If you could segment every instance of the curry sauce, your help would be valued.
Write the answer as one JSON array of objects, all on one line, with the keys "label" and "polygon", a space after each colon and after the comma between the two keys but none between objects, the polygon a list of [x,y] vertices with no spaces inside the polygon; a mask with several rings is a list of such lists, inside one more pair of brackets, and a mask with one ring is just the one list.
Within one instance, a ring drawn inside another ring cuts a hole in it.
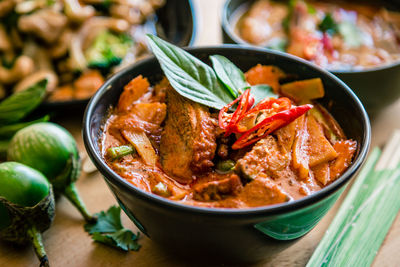
[{"label": "curry sauce", "polygon": [[[279,96],[293,106],[305,104],[312,109],[281,127],[243,147],[234,150],[233,145],[243,134],[226,134],[220,123],[221,118],[218,111],[194,102],[178,94],[165,78],[152,87],[146,78],[138,76],[125,86],[116,107],[111,108],[101,140],[102,155],[109,166],[121,177],[142,190],[185,204],[204,207],[235,208],[257,207],[296,200],[320,190],[337,179],[350,165],[357,146],[356,142],[347,138],[334,118],[313,99],[323,96],[322,82],[317,79],[281,84],[286,74],[277,67],[256,65],[244,75],[250,84],[272,84]],[[118,156],[109,152],[122,146],[127,149]],[[256,120],[263,116],[274,116],[257,113]],[[302,86],[310,89],[295,91]],[[262,103],[277,100],[272,98]]]}]

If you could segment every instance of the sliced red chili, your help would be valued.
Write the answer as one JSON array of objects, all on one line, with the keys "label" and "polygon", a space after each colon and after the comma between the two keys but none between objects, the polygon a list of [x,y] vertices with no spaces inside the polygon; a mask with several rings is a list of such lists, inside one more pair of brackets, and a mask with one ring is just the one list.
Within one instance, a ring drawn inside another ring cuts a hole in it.
[{"label": "sliced red chili", "polygon": [[225,129],[227,128],[232,117],[233,113],[228,113],[229,108],[239,101],[242,97],[242,95],[240,96],[232,102],[228,104],[221,109],[219,113],[219,126],[221,129]]},{"label": "sliced red chili", "polygon": [[[252,106],[254,103],[254,98],[250,93],[250,89],[247,89],[246,91],[235,100],[224,107],[221,110],[219,114],[219,124],[220,128],[225,129],[225,136],[227,136],[232,133],[232,128],[233,130],[237,122],[241,120],[241,119],[245,114]],[[240,101],[234,113],[228,113],[229,108],[238,102],[239,101]]]},{"label": "sliced red chili", "polygon": [[263,138],[274,131],[288,124],[297,118],[304,114],[314,106],[308,104],[288,109],[290,110],[285,110],[266,118],[252,128],[247,131],[233,144],[232,149],[239,149],[254,143]]},{"label": "sliced red chili", "polygon": [[[253,108],[246,113],[242,118],[235,126],[232,130],[232,132],[237,133],[241,133],[245,132],[251,128],[255,126],[255,118],[262,112],[271,116],[282,111],[287,110],[291,108],[291,102],[289,98],[283,97],[278,99],[272,98],[266,99],[258,104]],[[242,125],[246,123],[246,119],[254,120],[254,122],[250,122],[250,126]]]},{"label": "sliced red chili", "polygon": [[321,39],[323,46],[324,50],[328,52],[328,53],[332,55],[334,51],[333,42],[332,44],[332,39],[329,34],[325,32],[323,35],[322,40]]},{"label": "sliced red chili", "polygon": [[242,95],[242,97],[239,103],[237,108],[233,114],[226,131],[224,136],[227,136],[233,132],[234,132],[237,124],[251,108],[254,103],[254,98],[250,93],[250,89],[247,89]]}]

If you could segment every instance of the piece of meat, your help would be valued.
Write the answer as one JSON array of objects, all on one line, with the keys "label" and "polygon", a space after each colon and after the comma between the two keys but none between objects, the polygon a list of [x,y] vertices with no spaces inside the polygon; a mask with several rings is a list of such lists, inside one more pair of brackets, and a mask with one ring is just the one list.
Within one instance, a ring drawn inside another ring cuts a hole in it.
[{"label": "piece of meat", "polygon": [[223,175],[223,179],[206,182],[197,183],[192,187],[193,191],[193,199],[200,201],[207,201],[220,200],[227,196],[236,195],[242,188],[242,184],[239,177],[236,174],[232,173],[231,174]]},{"label": "piece of meat", "polygon": [[238,196],[238,200],[239,200],[249,207],[253,207],[269,205],[279,203],[286,202],[290,200],[290,198],[287,193],[283,191],[281,187],[276,184],[270,179],[266,177],[258,177],[258,178],[245,185],[241,191]]},{"label": "piece of meat", "polygon": [[215,131],[217,122],[210,115],[208,108],[183,97],[172,89],[167,91],[167,116],[164,129],[161,136],[160,154],[161,158],[161,163],[165,172],[182,183],[189,183],[193,180],[193,176],[197,173],[209,171],[213,165],[212,159],[214,158],[216,147],[216,135]]},{"label": "piece of meat", "polygon": [[166,101],[166,94],[167,90],[171,89],[171,86],[167,78],[166,77],[162,77],[164,78],[158,83],[154,86],[154,93],[153,91],[154,96],[152,98],[153,101],[164,102]]},{"label": "piece of meat", "polygon": [[144,121],[155,124],[160,125],[164,120],[166,116],[166,103],[153,102],[151,103],[138,103],[133,105],[131,109],[131,113],[135,114],[138,118]]},{"label": "piece of meat", "polygon": [[140,75],[135,78],[131,80],[128,84],[124,86],[124,89],[119,99],[118,106],[118,111],[121,112],[125,112],[129,111],[135,101],[139,99],[141,96],[147,92],[150,86],[148,80],[141,75]]},{"label": "piece of meat", "polygon": [[329,164],[328,162],[324,162],[313,167],[312,169],[314,176],[315,179],[325,186],[329,181],[330,179],[330,171]]},{"label": "piece of meat", "polygon": [[289,163],[290,157],[289,153],[285,152],[273,136],[270,135],[263,139],[262,139],[255,144],[251,151],[246,154],[243,158],[239,159],[234,169],[244,178],[252,180],[256,179],[261,173],[263,173],[275,179],[280,177],[280,171],[284,169]]},{"label": "piece of meat", "polygon": [[334,148],[338,154],[337,158],[332,162],[330,164],[330,179],[329,183],[337,179],[350,165],[352,161],[353,156],[356,151],[357,146],[357,142],[352,140],[346,140],[342,141],[338,141],[338,142],[334,144]]}]

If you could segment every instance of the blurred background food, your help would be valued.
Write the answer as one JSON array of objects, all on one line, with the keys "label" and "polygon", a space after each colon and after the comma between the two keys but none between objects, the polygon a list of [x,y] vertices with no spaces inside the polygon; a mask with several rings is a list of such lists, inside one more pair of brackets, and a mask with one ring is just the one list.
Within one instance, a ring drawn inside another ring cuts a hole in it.
[{"label": "blurred background food", "polygon": [[[400,97],[400,90],[395,89],[400,85],[400,12],[400,2],[396,0],[375,0],[338,1],[328,0],[324,1],[302,0],[226,0],[222,13],[222,30],[224,42],[251,45],[277,50],[298,56],[310,61],[330,71],[349,86],[360,99],[370,116],[375,116]],[[377,81],[379,81],[379,94],[377,88]]]},{"label": "blurred background food", "polygon": [[46,77],[48,81],[47,94],[47,101],[55,101],[59,102],[77,99],[89,99],[109,75],[144,56],[148,51],[144,42],[144,33],[149,32],[155,32],[156,10],[165,4],[165,0],[81,0],[2,0],[0,4],[0,99],[13,92],[24,90]]},{"label": "blurred background food", "polygon": [[400,34],[400,13],[389,10],[376,1],[346,1],[281,1],[259,0],[252,3],[250,7],[239,8],[232,20],[236,32],[242,40],[248,43],[289,53],[311,61],[330,70],[346,70],[370,68],[392,63],[400,59],[400,48],[399,44]]}]

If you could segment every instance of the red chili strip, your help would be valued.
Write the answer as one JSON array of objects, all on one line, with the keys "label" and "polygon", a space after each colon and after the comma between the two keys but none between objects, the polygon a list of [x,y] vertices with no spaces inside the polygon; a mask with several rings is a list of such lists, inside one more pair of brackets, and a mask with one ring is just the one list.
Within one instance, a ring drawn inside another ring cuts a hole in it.
[{"label": "red chili strip", "polygon": [[[245,126],[240,123],[247,119],[245,117],[249,118],[257,116],[260,112],[264,112],[270,116],[285,110],[289,110],[291,107],[291,100],[285,97],[281,97],[283,98],[274,99],[276,98],[270,98],[257,104],[255,107],[250,110],[242,117],[241,121],[238,121],[235,126],[231,130],[232,132],[237,133],[243,133],[249,130],[249,126]],[[254,126],[250,126],[251,128],[255,126],[254,124]]]},{"label": "red chili strip", "polygon": [[282,111],[276,114],[266,118],[255,126],[247,131],[233,144],[232,149],[239,149],[254,143],[263,138],[274,131],[288,124],[297,118],[304,114],[314,106],[308,104],[292,108],[288,110]]},{"label": "red chili strip", "polygon": [[[254,103],[254,97],[250,93],[250,89],[247,89],[244,93],[235,100],[222,108],[219,114],[219,124],[220,128],[225,129],[225,137],[232,133],[232,131],[235,127],[235,126],[251,108]],[[234,113],[228,113],[229,108],[239,101],[240,100],[239,104]]]}]

